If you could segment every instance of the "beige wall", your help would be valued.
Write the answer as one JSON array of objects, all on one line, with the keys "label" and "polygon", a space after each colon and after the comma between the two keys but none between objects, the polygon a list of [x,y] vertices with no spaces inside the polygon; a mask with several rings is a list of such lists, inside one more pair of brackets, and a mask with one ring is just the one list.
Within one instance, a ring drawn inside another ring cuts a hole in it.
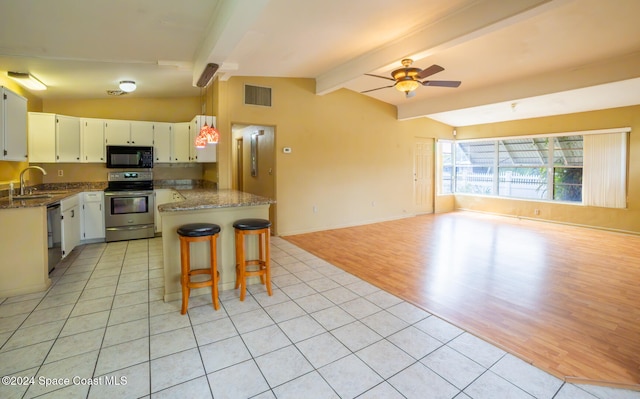
[{"label": "beige wall", "polygon": [[[222,134],[219,152],[219,173],[221,186],[223,181],[231,187],[231,124],[275,126],[276,198],[278,202],[277,222],[279,234],[285,235],[367,223],[409,216],[413,214],[412,192],[413,188],[413,143],[415,137],[450,137],[451,130],[449,126],[424,118],[407,121],[397,121],[395,107],[348,90],[342,90],[323,96],[315,95],[314,79],[256,78],[235,77],[226,82],[218,82],[217,106],[218,126]],[[244,83],[272,87],[273,100],[271,108],[243,105],[243,87]],[[292,154],[283,154],[282,147],[292,147]]]},{"label": "beige wall", "polygon": [[[457,139],[502,137],[510,136],[567,132],[624,127],[631,127],[629,147],[628,204],[627,209],[613,209],[553,203],[464,195],[455,195],[455,208],[465,209],[581,225],[636,233],[640,233],[640,105],[613,109],[509,122],[463,127],[457,128]],[[535,209],[541,210],[539,216],[535,215]]]},{"label": "beige wall", "polygon": [[200,98],[196,97],[166,98],[140,98],[112,97],[114,98],[96,99],[66,100],[44,100],[42,112],[54,113],[71,116],[95,118],[162,122],[186,122],[192,120],[194,116],[201,113]]}]

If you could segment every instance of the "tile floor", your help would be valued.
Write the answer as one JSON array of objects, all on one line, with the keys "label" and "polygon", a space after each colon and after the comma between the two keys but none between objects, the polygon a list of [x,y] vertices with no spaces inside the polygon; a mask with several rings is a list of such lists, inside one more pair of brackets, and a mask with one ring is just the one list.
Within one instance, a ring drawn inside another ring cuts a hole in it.
[{"label": "tile floor", "polygon": [[640,398],[640,393],[586,385],[570,385],[540,370],[454,326],[319,259],[278,237],[272,240],[274,296],[268,297],[262,285],[250,286],[250,295],[241,303],[235,291],[221,292],[222,309],[214,312],[209,295],[191,297],[188,315],[179,315],[180,302],[163,303],[163,274],[161,238],[80,246],[52,272],[53,286],[46,292],[0,299],[0,375],[11,377],[0,385],[0,398],[58,397],[63,398],[378,398],[532,398],[581,399]]}]

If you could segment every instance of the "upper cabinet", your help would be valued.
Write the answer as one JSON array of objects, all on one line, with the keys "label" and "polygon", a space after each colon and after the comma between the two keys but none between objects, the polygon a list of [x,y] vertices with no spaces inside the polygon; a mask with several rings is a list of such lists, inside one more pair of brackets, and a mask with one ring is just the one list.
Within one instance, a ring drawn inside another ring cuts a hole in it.
[{"label": "upper cabinet", "polygon": [[171,163],[185,163],[190,162],[190,122],[183,122],[181,123],[175,123],[172,136],[172,142]]},{"label": "upper cabinet", "polygon": [[161,163],[167,163],[171,162],[171,139],[174,124],[170,123],[153,122],[153,135],[154,157],[154,162]]},{"label": "upper cabinet", "polygon": [[35,163],[76,162],[91,163],[106,163],[106,145],[141,146],[154,146],[154,163],[216,162],[217,144],[209,144],[203,149],[195,149],[195,137],[205,123],[215,126],[216,118],[211,116],[197,116],[190,122],[171,123],[71,117],[48,113],[28,112],[28,129],[29,161]]},{"label": "upper cabinet", "polygon": [[153,146],[153,122],[134,121],[114,120],[105,120],[105,137],[107,145],[120,145],[143,146]]},{"label": "upper cabinet", "polygon": [[39,163],[52,163],[56,162],[56,115],[47,113],[28,112],[28,132],[29,154],[29,161]]},{"label": "upper cabinet", "polygon": [[0,87],[0,101],[2,101],[0,108],[0,160],[13,161],[27,161],[27,99],[19,95],[4,87]]},{"label": "upper cabinet", "polygon": [[105,163],[105,146],[104,129],[105,121],[101,119],[81,118],[81,126],[82,132],[81,136],[82,148],[82,156],[81,161],[88,163]]},{"label": "upper cabinet", "polygon": [[155,122],[132,121],[130,122],[131,128],[131,139],[130,145],[143,146],[153,146],[154,136],[154,126]]},{"label": "upper cabinet", "polygon": [[80,120],[79,118],[60,115],[56,115],[56,162],[79,162],[81,155],[81,137]]},{"label": "upper cabinet", "polygon": [[31,112],[28,114],[29,126],[29,162],[36,162],[44,163],[53,162],[79,162],[81,157],[81,139],[80,118],[44,113],[37,113]]}]

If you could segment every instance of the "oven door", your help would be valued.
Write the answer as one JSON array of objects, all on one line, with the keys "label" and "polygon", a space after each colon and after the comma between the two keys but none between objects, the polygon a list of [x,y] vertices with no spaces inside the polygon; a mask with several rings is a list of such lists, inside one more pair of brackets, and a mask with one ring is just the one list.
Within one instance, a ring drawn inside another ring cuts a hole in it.
[{"label": "oven door", "polygon": [[105,191],[105,228],[114,227],[134,226],[154,224],[154,198],[153,191],[142,191],[138,192],[132,191]]}]

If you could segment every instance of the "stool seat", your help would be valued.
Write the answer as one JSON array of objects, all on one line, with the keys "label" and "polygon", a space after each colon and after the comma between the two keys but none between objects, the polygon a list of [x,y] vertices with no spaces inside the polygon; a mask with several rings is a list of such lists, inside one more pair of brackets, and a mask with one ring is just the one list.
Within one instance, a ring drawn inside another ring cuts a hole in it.
[{"label": "stool seat", "polygon": [[234,222],[233,227],[237,229],[244,230],[257,230],[269,228],[271,226],[271,222],[269,220],[253,218],[248,218],[244,219],[241,219]]},{"label": "stool seat", "polygon": [[193,223],[191,224],[187,224],[182,226],[177,229],[177,233],[181,236],[190,237],[200,237],[212,235],[219,233],[221,229],[219,225],[208,223]]}]

